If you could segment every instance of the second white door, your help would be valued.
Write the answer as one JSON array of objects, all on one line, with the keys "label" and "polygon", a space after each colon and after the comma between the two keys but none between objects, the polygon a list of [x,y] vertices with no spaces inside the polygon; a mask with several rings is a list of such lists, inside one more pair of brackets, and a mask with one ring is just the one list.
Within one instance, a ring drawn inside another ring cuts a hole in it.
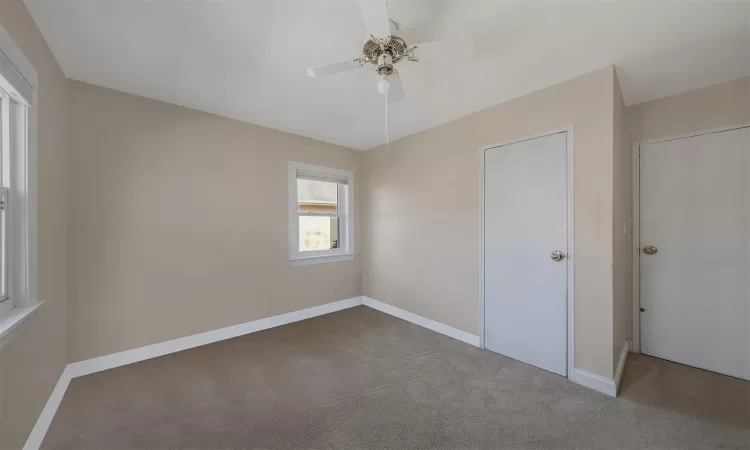
[{"label": "second white door", "polygon": [[646,354],[744,379],[750,380],[750,181],[750,127],[640,146],[640,295],[641,351]]},{"label": "second white door", "polygon": [[563,376],[567,376],[567,225],[568,221],[567,188],[567,134],[563,132],[485,150],[484,272],[484,342],[487,349]]}]

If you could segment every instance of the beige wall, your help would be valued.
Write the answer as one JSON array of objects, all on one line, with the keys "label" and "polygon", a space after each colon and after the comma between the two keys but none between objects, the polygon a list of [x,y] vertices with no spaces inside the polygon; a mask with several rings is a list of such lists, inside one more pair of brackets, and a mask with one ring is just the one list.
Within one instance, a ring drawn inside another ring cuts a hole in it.
[{"label": "beige wall", "polygon": [[38,232],[38,246],[39,298],[46,302],[32,319],[0,347],[0,449],[15,450],[21,448],[67,362],[66,347],[66,275],[67,155],[66,115],[67,91],[64,76],[21,0],[0,0],[0,25],[5,28],[38,72]]},{"label": "beige wall", "polygon": [[614,68],[607,67],[602,69],[411,136],[365,153],[365,247],[364,251],[363,286],[365,295],[471,333],[479,334],[480,324],[478,286],[479,256],[479,150],[492,144],[575,125],[575,209],[575,307],[576,367],[610,378],[613,374],[612,282],[613,222],[613,106]]},{"label": "beige wall", "polygon": [[745,125],[750,124],[750,76],[741,79],[637,105],[627,108],[629,136],[631,142],[678,136],[695,132],[708,131],[721,127],[740,124]]},{"label": "beige wall", "polygon": [[91,85],[70,81],[70,142],[71,148],[69,262],[69,353],[72,362],[361,295],[360,260],[293,267],[288,261],[287,210],[287,164],[289,160],[355,171],[355,183],[360,170],[361,152]]},{"label": "beige wall", "polygon": [[627,135],[626,109],[621,92],[618,78],[615,73],[614,106],[614,160],[613,171],[614,175],[613,204],[613,354],[613,370],[617,369],[620,353],[626,341],[632,337],[632,177],[632,148]]}]

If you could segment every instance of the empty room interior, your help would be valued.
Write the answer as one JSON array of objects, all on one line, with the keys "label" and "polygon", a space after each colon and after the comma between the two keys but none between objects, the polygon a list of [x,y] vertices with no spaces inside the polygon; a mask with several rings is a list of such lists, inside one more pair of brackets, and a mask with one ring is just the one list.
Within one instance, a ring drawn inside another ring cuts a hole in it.
[{"label": "empty room interior", "polygon": [[0,0],[0,450],[461,449],[750,449],[750,2],[648,0]]}]

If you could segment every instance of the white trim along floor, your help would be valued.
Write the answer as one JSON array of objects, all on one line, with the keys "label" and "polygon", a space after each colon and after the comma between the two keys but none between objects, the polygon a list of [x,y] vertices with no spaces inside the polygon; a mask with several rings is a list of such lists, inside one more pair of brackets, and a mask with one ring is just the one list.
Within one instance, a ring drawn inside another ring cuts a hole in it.
[{"label": "white trim along floor", "polygon": [[[171,340],[69,364],[64,370],[22,450],[35,450],[39,449],[70,382],[73,378],[126,365],[228,339],[311,318],[357,306],[364,305],[474,346],[480,346],[480,337],[446,325],[365,296],[360,296],[228,327]],[[611,396],[615,396],[627,353],[628,345],[623,350],[617,372],[617,381],[608,379],[577,369],[572,381]]]}]

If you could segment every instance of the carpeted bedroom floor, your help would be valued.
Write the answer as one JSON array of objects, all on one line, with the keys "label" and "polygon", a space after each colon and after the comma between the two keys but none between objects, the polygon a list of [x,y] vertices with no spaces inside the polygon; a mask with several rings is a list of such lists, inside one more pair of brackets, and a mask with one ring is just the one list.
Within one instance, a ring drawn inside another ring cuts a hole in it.
[{"label": "carpeted bedroom floor", "polygon": [[504,449],[583,448],[683,449],[750,448],[750,383],[632,353],[624,374],[620,399],[611,398],[539,369],[463,343],[363,306],[72,380],[41,448],[48,450],[221,449],[427,449]]}]

